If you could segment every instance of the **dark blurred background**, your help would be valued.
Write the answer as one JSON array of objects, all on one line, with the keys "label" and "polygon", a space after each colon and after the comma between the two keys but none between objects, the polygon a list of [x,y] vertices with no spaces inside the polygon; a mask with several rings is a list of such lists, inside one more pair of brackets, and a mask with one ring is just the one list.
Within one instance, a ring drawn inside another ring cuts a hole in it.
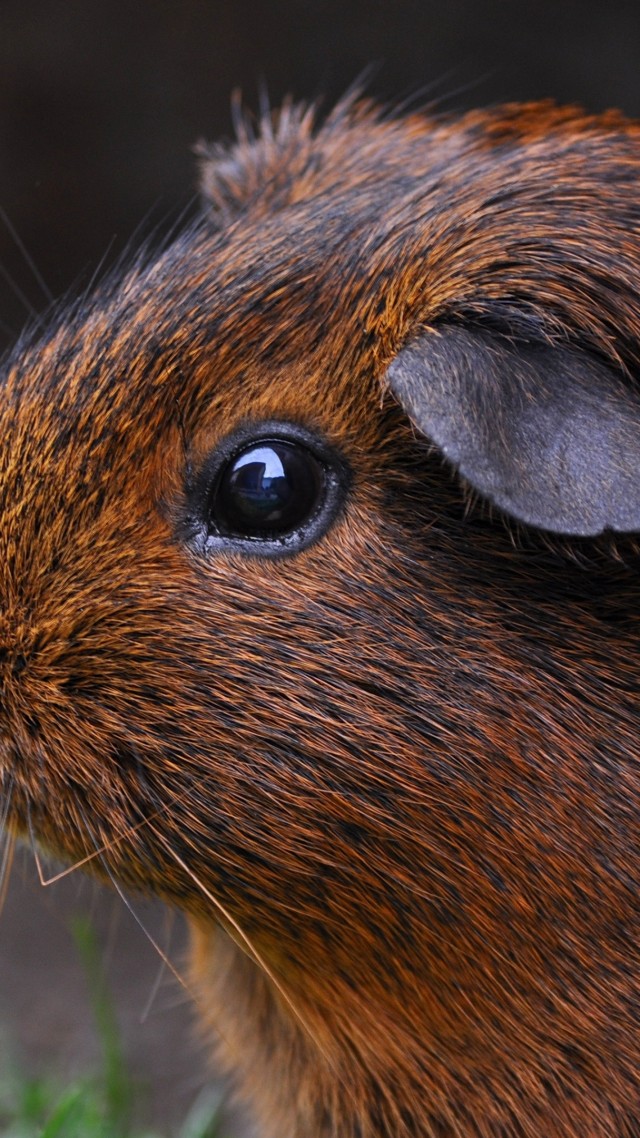
[{"label": "dark blurred background", "polygon": [[[441,0],[180,0],[0,0],[0,203],[36,263],[49,289],[57,297],[109,251],[113,256],[147,215],[157,222],[188,198],[194,187],[194,165],[190,148],[197,139],[230,134],[230,92],[240,87],[249,105],[256,107],[261,84],[275,103],[290,92],[299,98],[336,98],[369,66],[368,90],[386,100],[421,92],[454,108],[504,100],[548,97],[581,103],[593,111],[615,105],[632,115],[640,114],[640,4],[635,0]],[[0,316],[5,342],[23,323],[25,307],[18,290],[37,308],[43,299],[7,228],[0,223],[0,262],[16,287],[0,279]]]},{"label": "dark blurred background", "polygon": [[[43,307],[43,292],[13,236],[17,233],[51,294],[58,296],[83,280],[103,257],[114,259],[140,224],[149,226],[175,216],[194,194],[193,145],[198,139],[230,135],[230,94],[237,87],[254,109],[264,87],[275,104],[288,92],[301,99],[335,100],[366,68],[368,91],[386,101],[418,94],[418,102],[433,99],[449,110],[507,100],[544,98],[577,102],[594,111],[614,106],[640,116],[640,3],[636,0],[440,0],[180,0],[0,0],[0,208],[7,220],[0,220],[0,342],[7,344],[32,310]],[[88,907],[94,913],[113,983],[117,986],[121,1021],[132,1063],[145,1075],[155,1071],[156,1116],[176,1120],[196,1092],[201,1066],[188,1047],[184,996],[164,977],[153,999],[156,956],[120,901],[74,881],[45,892],[34,882],[28,855],[13,878],[10,897],[0,920],[0,1018],[18,1060],[40,1067],[53,1061],[64,1068],[92,1058],[95,1051],[82,974],[68,929],[68,914]],[[166,944],[165,916],[145,907],[143,920]],[[180,960],[180,928],[172,931],[174,959]]]}]

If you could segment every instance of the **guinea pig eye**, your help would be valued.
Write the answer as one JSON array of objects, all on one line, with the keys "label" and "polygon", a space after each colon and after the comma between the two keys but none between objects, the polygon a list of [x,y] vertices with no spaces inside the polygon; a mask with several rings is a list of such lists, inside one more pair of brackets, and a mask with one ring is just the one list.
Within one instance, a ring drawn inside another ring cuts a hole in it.
[{"label": "guinea pig eye", "polygon": [[194,509],[189,519],[191,536],[202,551],[209,553],[219,548],[236,548],[255,555],[272,556],[294,553],[319,539],[331,525],[343,502],[348,482],[346,463],[322,439],[298,425],[276,422],[265,422],[250,428],[245,427],[223,441],[207,462],[190,495]]},{"label": "guinea pig eye", "polygon": [[260,441],[249,445],[224,466],[213,492],[210,507],[213,526],[219,533],[251,540],[283,536],[303,525],[318,508],[324,495],[324,468],[306,447],[297,443],[275,439]]}]

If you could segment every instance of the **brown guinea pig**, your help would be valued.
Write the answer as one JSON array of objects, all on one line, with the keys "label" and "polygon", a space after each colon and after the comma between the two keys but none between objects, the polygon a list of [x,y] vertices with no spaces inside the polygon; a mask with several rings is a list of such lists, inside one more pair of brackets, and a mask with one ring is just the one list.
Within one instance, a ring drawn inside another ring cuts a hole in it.
[{"label": "brown guinea pig", "polygon": [[35,834],[48,850],[186,911],[193,929],[193,983],[224,1062],[268,1138],[617,1138],[640,1134],[640,661],[638,652],[640,488],[640,127],[612,113],[597,118],[544,105],[503,108],[456,118],[395,117],[351,100],[318,124],[309,110],[288,106],[230,145],[202,149],[205,216],[162,251],[147,255],[18,344],[4,369],[0,421],[0,796],[11,834]]}]

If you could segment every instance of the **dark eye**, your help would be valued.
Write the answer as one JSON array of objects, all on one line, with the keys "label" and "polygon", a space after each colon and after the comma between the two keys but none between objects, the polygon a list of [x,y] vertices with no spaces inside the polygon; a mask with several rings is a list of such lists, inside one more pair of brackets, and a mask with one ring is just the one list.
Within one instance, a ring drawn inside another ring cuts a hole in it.
[{"label": "dark eye", "polygon": [[325,493],[325,472],[323,466],[308,448],[296,442],[266,439],[248,446],[228,461],[221,471],[211,498],[211,522],[218,533],[248,539],[279,538],[300,527],[318,510]]},{"label": "dark eye", "polygon": [[338,514],[349,484],[349,472],[346,463],[322,438],[296,424],[269,421],[252,426],[245,426],[223,440],[211,455],[187,492],[188,510],[184,535],[188,541],[203,553],[210,554],[219,549],[238,549],[254,555],[271,557],[295,553],[322,537]]}]

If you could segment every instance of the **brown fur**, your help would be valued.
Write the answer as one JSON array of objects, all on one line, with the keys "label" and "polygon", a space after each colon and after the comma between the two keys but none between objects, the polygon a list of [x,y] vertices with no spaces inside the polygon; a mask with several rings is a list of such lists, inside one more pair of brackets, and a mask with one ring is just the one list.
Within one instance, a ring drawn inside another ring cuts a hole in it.
[{"label": "brown fur", "polygon": [[[202,150],[209,218],[60,317],[44,335],[21,342],[6,366],[0,417],[0,789],[13,831],[33,829],[47,847],[74,861],[103,849],[91,868],[186,910],[194,926],[193,973],[205,1019],[222,1040],[218,1050],[269,1138],[616,1138],[640,1134],[640,860],[638,557],[634,537],[572,540],[526,531],[475,502],[385,389],[385,367],[409,338],[446,320],[498,328],[509,335],[577,345],[636,381],[640,359],[640,128],[613,114],[597,118],[543,104],[442,119],[386,119],[365,104],[339,107],[319,129],[308,111],[287,107],[233,147]],[[180,539],[186,478],[237,425],[283,419],[318,431],[349,460],[353,481],[343,512],[323,538],[294,557],[197,556]]]}]

